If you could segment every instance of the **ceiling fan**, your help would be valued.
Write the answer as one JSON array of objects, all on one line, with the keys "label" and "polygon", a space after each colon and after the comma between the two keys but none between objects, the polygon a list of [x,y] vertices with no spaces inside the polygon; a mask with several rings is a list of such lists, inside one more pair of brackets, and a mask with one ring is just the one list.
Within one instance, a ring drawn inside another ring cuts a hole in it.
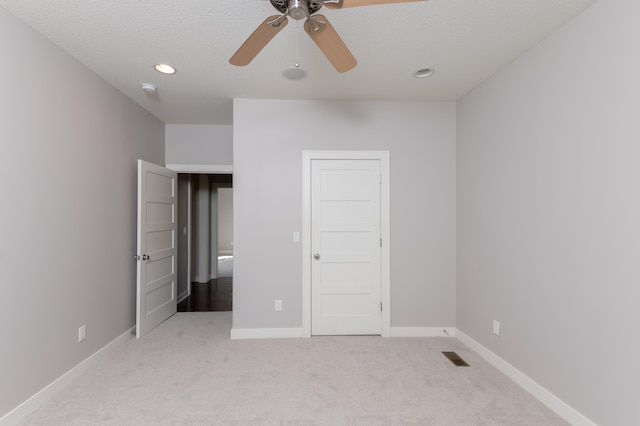
[{"label": "ceiling fan", "polygon": [[316,14],[324,6],[331,9],[340,9],[350,7],[422,1],[424,0],[270,0],[271,4],[282,14],[270,16],[262,23],[257,28],[229,60],[232,65],[241,66],[247,66],[275,35],[287,25],[289,16],[295,20],[306,19],[304,26],[305,31],[317,45],[338,72],[345,72],[351,70],[358,63],[335,30],[324,15]]}]

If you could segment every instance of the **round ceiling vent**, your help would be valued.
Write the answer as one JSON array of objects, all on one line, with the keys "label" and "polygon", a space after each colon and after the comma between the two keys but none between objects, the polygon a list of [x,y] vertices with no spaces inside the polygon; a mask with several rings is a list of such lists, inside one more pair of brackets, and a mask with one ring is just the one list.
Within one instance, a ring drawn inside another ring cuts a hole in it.
[{"label": "round ceiling vent", "polygon": [[414,73],[414,77],[417,78],[425,78],[430,76],[434,74],[435,70],[431,68],[425,68],[419,70]]}]

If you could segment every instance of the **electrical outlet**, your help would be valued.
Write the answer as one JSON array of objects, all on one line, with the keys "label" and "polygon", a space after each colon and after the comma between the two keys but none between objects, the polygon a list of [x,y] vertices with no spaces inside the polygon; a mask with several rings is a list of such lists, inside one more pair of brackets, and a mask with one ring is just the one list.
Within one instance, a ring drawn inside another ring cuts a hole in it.
[{"label": "electrical outlet", "polygon": [[493,334],[497,335],[498,337],[500,334],[500,322],[499,322],[495,320],[493,322]]},{"label": "electrical outlet", "polygon": [[275,311],[282,311],[282,300],[278,300],[280,299],[276,300],[275,301]]},{"label": "electrical outlet", "polygon": [[86,325],[82,325],[78,330],[78,341],[80,342],[86,339]]}]

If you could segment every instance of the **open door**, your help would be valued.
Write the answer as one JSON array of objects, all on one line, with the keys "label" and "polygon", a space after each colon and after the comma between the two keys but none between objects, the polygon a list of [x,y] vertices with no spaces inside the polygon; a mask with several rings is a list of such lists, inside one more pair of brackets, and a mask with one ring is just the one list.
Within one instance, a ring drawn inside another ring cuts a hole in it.
[{"label": "open door", "polygon": [[137,228],[137,294],[136,337],[139,338],[177,312],[176,261],[177,256],[176,243],[177,222],[176,213],[177,193],[176,195],[177,177],[176,172],[138,159],[138,205]]}]

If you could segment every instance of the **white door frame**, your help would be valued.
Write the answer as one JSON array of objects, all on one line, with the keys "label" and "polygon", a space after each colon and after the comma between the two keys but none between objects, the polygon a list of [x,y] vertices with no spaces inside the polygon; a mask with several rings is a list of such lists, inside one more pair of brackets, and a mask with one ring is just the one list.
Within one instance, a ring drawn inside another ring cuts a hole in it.
[{"label": "white door frame", "polygon": [[381,170],[381,236],[382,240],[381,257],[381,288],[382,310],[382,322],[381,337],[390,337],[390,319],[391,315],[390,302],[390,171],[390,156],[389,151],[310,151],[304,150],[303,155],[303,170],[302,243],[303,268],[302,287],[302,320],[304,337],[311,337],[311,202],[311,160],[338,160],[342,159],[351,160],[365,159],[370,160],[380,160]]}]

